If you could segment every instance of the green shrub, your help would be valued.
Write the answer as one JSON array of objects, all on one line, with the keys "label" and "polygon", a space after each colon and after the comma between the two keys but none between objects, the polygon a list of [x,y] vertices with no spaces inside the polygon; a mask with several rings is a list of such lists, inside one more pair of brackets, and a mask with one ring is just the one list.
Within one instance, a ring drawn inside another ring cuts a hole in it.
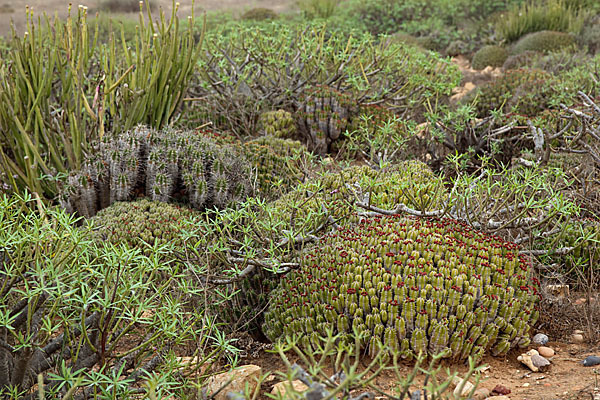
[{"label": "green shrub", "polygon": [[493,45],[488,45],[490,46],[485,46],[478,50],[474,55],[472,61],[472,68],[478,70],[484,69],[485,67],[490,66],[495,68],[503,65],[506,60],[508,56],[508,51],[504,47]]},{"label": "green shrub", "polygon": [[593,54],[597,54],[600,50],[600,14],[588,20],[584,26],[578,38],[578,43],[582,48],[586,49],[589,53]]},{"label": "green shrub", "polygon": [[481,86],[475,94],[477,115],[481,117],[487,116],[491,110],[503,109],[504,114],[514,113],[532,117],[543,111],[548,107],[551,96],[554,92],[553,88],[548,84],[552,78],[551,74],[538,70],[518,69],[509,71],[488,84]]},{"label": "green shrub", "polygon": [[82,216],[89,217],[94,215],[100,210],[117,201],[130,201],[139,190],[152,200],[166,202],[176,195],[183,195],[192,207],[199,209],[210,207],[222,207],[244,198],[250,193],[250,183],[251,169],[244,157],[231,146],[217,145],[214,141],[192,132],[178,131],[167,129],[158,131],[139,126],[133,130],[125,132],[118,138],[106,140],[98,145],[98,151],[84,163],[83,170],[72,172],[61,192],[60,201],[62,206],[70,212],[76,212]]},{"label": "green shrub", "polygon": [[310,18],[317,18],[326,19],[331,17],[335,12],[341,0],[298,0],[297,4],[302,11],[305,17]]},{"label": "green shrub", "polygon": [[106,135],[117,134],[132,128],[139,123],[146,123],[154,127],[161,127],[168,123],[184,96],[193,67],[199,54],[200,43],[196,43],[192,25],[185,31],[180,31],[178,18],[174,10],[168,23],[162,12],[159,21],[145,21],[142,12],[134,43],[121,43],[112,35],[107,46],[97,42],[98,31],[88,28],[86,7],[80,6],[75,15],[69,15],[65,21],[45,19],[37,25],[32,14],[28,14],[28,33],[22,37],[13,31],[6,63],[0,67],[0,171],[5,174],[14,191],[26,189],[50,200],[57,194],[57,181],[63,178],[68,172],[82,167],[86,154],[92,151],[91,143]]},{"label": "green shrub", "polygon": [[126,202],[117,202],[99,212],[92,218],[88,220],[94,227],[93,236],[97,240],[118,245],[126,245],[130,248],[140,248],[144,254],[149,255],[152,248],[144,244],[159,245],[171,244],[177,248],[183,248],[184,243],[181,233],[185,221],[189,221],[200,214],[189,209],[176,205],[143,199],[138,201]]},{"label": "green shrub", "polygon": [[575,43],[575,38],[571,35],[567,33],[548,31],[540,31],[525,35],[515,43],[511,50],[513,54],[519,54],[526,51],[533,51],[545,53],[561,50],[574,45]]},{"label": "green shrub", "polygon": [[342,341],[353,343],[353,330],[364,335],[360,345],[375,355],[378,340],[407,357],[427,353],[433,356],[445,351],[447,356],[458,362],[472,355],[478,363],[489,349],[495,355],[505,355],[514,346],[526,347],[530,344],[529,331],[539,317],[537,307],[539,282],[533,277],[530,262],[518,253],[518,246],[473,230],[453,220],[446,219],[434,220],[394,217],[376,217],[327,235],[313,247],[305,250],[300,257],[301,267],[284,278],[279,288],[270,295],[271,303],[265,318],[265,332],[272,341],[299,334],[302,345],[308,348],[329,330],[346,335]]},{"label": "green shrub", "polygon": [[[0,354],[0,397],[4,399],[45,398],[89,398],[92,391],[98,399],[115,398],[133,400],[143,392],[142,396],[162,398],[168,396],[185,397],[185,381],[172,372],[182,365],[172,350],[200,344],[204,348],[195,355],[202,364],[220,353],[230,341],[218,345],[214,339],[220,332],[215,329],[214,319],[207,315],[198,300],[203,294],[203,288],[181,272],[181,264],[170,262],[176,247],[168,244],[148,247],[150,256],[145,256],[137,249],[94,242],[90,226],[76,227],[77,220],[63,211],[47,208],[39,203],[37,211],[29,211],[37,206],[34,199],[0,196],[0,270],[2,286],[0,293],[0,318],[2,322],[2,350]],[[188,266],[198,277],[206,272],[195,266]],[[222,346],[214,353],[215,346]]]},{"label": "green shrub", "polygon": [[240,18],[243,20],[247,20],[260,21],[276,19],[279,16],[276,12],[270,9],[266,8],[258,7],[260,8],[253,8],[245,12]]},{"label": "green shrub", "polygon": [[357,114],[353,117],[339,146],[346,156],[352,159],[361,158],[369,165],[376,166],[406,158],[406,143],[410,140],[415,124],[409,121],[400,119],[388,108],[376,105],[360,106]]},{"label": "green shrub", "polygon": [[345,94],[355,103],[387,102],[401,112],[420,114],[419,108],[427,104],[436,104],[436,100],[449,93],[459,80],[459,69],[437,55],[399,44],[380,43],[370,35],[363,33],[348,37],[342,32],[329,30],[321,24],[303,22],[294,26],[278,21],[249,27],[242,24],[229,24],[207,35],[207,51],[200,63],[198,86],[194,88],[195,95],[204,99],[203,106],[217,128],[241,136],[255,136],[258,129],[260,115],[267,111],[282,108],[288,110],[302,109],[306,103],[297,104],[308,96],[311,88],[328,87]]},{"label": "green shrub", "polygon": [[342,225],[349,221],[356,221],[355,213],[357,209],[354,203],[359,200],[384,209],[394,209],[399,203],[421,211],[435,210],[442,208],[447,195],[442,179],[433,173],[426,164],[418,161],[406,161],[379,171],[367,166],[353,166],[337,172],[327,172],[320,177],[297,186],[295,190],[283,196],[272,204],[271,218],[284,224],[286,230],[293,226],[295,230],[305,233],[312,231],[331,218],[338,224]]},{"label": "green shrub", "polygon": [[578,34],[582,28],[587,14],[585,10],[569,5],[569,3],[563,0],[534,0],[529,2],[525,2],[521,5],[512,9],[508,12],[500,17],[496,25],[496,30],[502,38],[509,42],[514,42],[521,38],[527,34],[546,30]]}]

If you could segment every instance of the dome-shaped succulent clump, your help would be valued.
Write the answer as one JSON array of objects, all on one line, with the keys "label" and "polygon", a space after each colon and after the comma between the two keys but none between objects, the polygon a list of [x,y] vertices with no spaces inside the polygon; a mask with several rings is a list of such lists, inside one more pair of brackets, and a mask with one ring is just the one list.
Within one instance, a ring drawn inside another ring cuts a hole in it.
[{"label": "dome-shaped succulent clump", "polygon": [[299,131],[310,150],[322,154],[328,152],[332,143],[340,138],[341,134],[346,130],[349,120],[353,114],[356,105],[352,98],[347,94],[325,85],[318,85],[307,90],[300,101],[298,106],[297,117],[299,121]]},{"label": "dome-shaped succulent clump", "polygon": [[267,8],[260,7],[256,7],[249,10],[242,14],[241,19],[244,20],[262,21],[275,19],[279,16],[274,10]]},{"label": "dome-shaped succulent clump", "polygon": [[276,111],[269,111],[264,113],[259,117],[259,121],[261,129],[266,135],[274,136],[279,138],[290,139],[294,137],[296,132],[296,126],[292,113],[281,109]]},{"label": "dome-shaped succulent clump", "polygon": [[304,177],[304,172],[302,169],[303,162],[310,156],[303,144],[298,141],[283,139],[272,136],[263,136],[241,144],[241,151],[246,157],[255,170],[256,174],[258,190],[261,197],[269,199],[277,197],[283,193],[287,192],[293,187],[301,183]]},{"label": "dome-shaped succulent clump", "polygon": [[376,170],[367,166],[355,166],[336,172],[329,172],[318,178],[300,185],[295,189],[274,202],[274,212],[273,217],[290,224],[292,217],[295,228],[308,233],[323,223],[325,218],[330,217],[338,224],[357,221],[355,201],[358,200],[383,209],[394,209],[399,203],[420,211],[429,211],[442,208],[447,196],[443,180],[432,172],[427,165],[419,161],[406,161],[383,170]]},{"label": "dome-shaped succulent clump", "polygon": [[99,144],[96,152],[86,160],[82,169],[70,175],[60,195],[60,203],[68,212],[76,212],[83,217],[91,217],[100,210],[117,201],[128,201],[133,199],[139,194],[144,194],[153,200],[166,202],[177,196],[184,196],[193,208],[200,209],[208,207],[222,207],[244,198],[250,194],[250,183],[251,169],[246,159],[230,145],[220,145],[196,131],[183,131],[168,129],[158,131],[141,126],[115,137],[107,138]]},{"label": "dome-shaped succulent clump", "polygon": [[519,254],[517,246],[473,230],[451,219],[422,219],[396,217],[369,218],[356,225],[340,229],[324,237],[313,247],[305,250],[300,257],[301,267],[284,278],[279,287],[271,295],[271,305],[265,316],[264,332],[273,341],[288,335],[299,335],[304,346],[311,346],[329,330],[341,334],[351,343],[354,330],[363,336],[361,347],[371,352],[376,351],[377,340],[399,351],[402,356],[409,357],[421,353],[437,354],[446,350],[446,356],[458,361],[472,356],[478,361],[489,349],[493,355],[503,355],[516,346],[526,346],[530,343],[529,332],[539,315],[536,303],[538,299],[538,281],[534,278],[528,260]]},{"label": "dome-shaped succulent clump", "polygon": [[548,52],[560,50],[567,47],[575,45],[575,37],[569,33],[550,31],[540,31],[525,35],[515,44],[512,50],[512,54],[519,54],[525,52],[525,51]]},{"label": "dome-shaped succulent clump", "polygon": [[181,230],[186,220],[190,220],[200,215],[193,210],[173,204],[152,201],[147,199],[130,202],[117,202],[99,212],[92,218],[88,220],[94,227],[94,235],[96,239],[117,245],[123,244],[134,247],[145,249],[144,243],[151,244],[181,243]]},{"label": "dome-shaped succulent clump", "polygon": [[494,68],[502,66],[508,57],[508,51],[504,47],[495,45],[489,45],[483,47],[476,52],[473,57],[472,62],[472,68],[478,70],[484,69],[488,66],[494,67]]}]

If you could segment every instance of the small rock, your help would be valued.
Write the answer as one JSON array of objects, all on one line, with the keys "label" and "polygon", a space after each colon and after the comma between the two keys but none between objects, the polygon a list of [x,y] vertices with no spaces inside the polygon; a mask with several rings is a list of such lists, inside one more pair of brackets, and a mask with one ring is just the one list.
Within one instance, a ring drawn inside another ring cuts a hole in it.
[{"label": "small rock", "polygon": [[[226,384],[228,385],[214,397],[214,400],[226,400],[228,392],[238,392],[243,391],[246,384],[249,386],[250,392],[254,391],[257,385],[258,379],[262,373],[262,369],[260,366],[252,365],[244,365],[232,371],[219,374],[212,377],[208,380],[207,387],[207,395],[209,396],[217,391]],[[226,383],[231,380],[229,384]]]},{"label": "small rock", "polygon": [[495,396],[489,397],[486,399],[484,400],[509,400],[511,399],[507,396],[503,395],[498,395],[500,396]]},{"label": "small rock", "polygon": [[550,361],[538,354],[533,354],[535,355],[531,355],[531,360],[534,366],[538,368],[540,371],[544,372],[550,364]]},{"label": "small rock", "polygon": [[503,385],[497,384],[492,391],[492,395],[507,395],[511,393],[511,390]]},{"label": "small rock", "polygon": [[582,334],[576,333],[575,333],[571,335],[571,341],[574,343],[580,344],[584,342],[584,338]]},{"label": "small rock", "polygon": [[539,356],[539,354],[535,349],[534,351],[533,349],[528,352],[520,355],[517,359],[519,361],[525,365],[531,370],[534,372],[538,372],[539,368],[535,365],[531,357],[535,355]]},{"label": "small rock", "polygon": [[286,381],[280,382],[274,385],[271,394],[276,395],[281,394],[282,398],[286,398],[286,393],[292,389],[296,392],[300,393],[305,391],[309,388],[305,384],[298,380],[291,381],[293,382]]},{"label": "small rock", "polygon": [[547,344],[549,340],[548,336],[542,333],[538,333],[532,338],[533,343],[538,344],[543,346]]},{"label": "small rock", "polygon": [[587,367],[592,366],[599,365],[600,363],[600,357],[596,356],[589,356],[583,361],[583,365]]},{"label": "small rock", "polygon": [[555,351],[551,348],[549,347],[541,346],[537,349],[539,353],[539,354],[544,357],[547,358],[553,357],[555,355]]},{"label": "small rock", "polygon": [[581,305],[587,302],[587,299],[583,298],[578,298],[575,302],[576,305]]},{"label": "small rock", "polygon": [[583,335],[584,333],[584,331],[580,330],[576,330],[572,333],[576,334],[580,334]]},{"label": "small rock", "polygon": [[479,388],[481,389],[477,389],[474,394],[473,397],[474,400],[483,400],[488,397],[490,396],[490,391],[486,388]]},{"label": "small rock", "polygon": [[[456,385],[455,389],[453,393],[456,398],[461,397],[465,397],[469,395],[473,389],[474,385],[468,381],[463,379],[461,379],[458,377],[454,377],[453,383]],[[462,386],[462,391],[461,388],[461,384]]]},{"label": "small rock", "polygon": [[531,383],[527,382],[523,384],[522,387],[528,387],[531,385],[529,384]]}]

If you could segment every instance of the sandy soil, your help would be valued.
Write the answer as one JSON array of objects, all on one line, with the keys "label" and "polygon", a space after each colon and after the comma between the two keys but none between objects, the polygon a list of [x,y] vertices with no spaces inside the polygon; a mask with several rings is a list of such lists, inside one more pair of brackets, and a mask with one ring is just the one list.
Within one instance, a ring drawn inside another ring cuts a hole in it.
[{"label": "sandy soil", "polygon": [[[33,7],[34,11],[38,15],[45,12],[49,15],[54,15],[56,12],[60,17],[64,17],[67,13],[69,2],[75,5],[82,4],[86,6],[91,10],[96,9],[100,0],[81,0],[78,2],[67,0],[0,0],[0,36],[10,33],[10,21],[13,20],[17,31],[23,31],[25,24],[25,6]],[[195,12],[198,16],[204,10],[209,11],[226,10],[238,14],[255,7],[265,7],[270,8],[278,12],[286,11],[293,7],[294,0],[195,0]],[[184,17],[191,14],[192,6],[192,0],[179,0],[180,6],[179,17]],[[157,0],[158,4],[164,9],[170,12],[172,8],[172,0]]]},{"label": "sandy soil", "polygon": [[[600,399],[600,379],[598,375],[600,368],[590,367],[584,367],[580,362],[590,355],[598,355],[598,347],[587,344],[576,345],[559,342],[552,342],[547,345],[551,347],[556,351],[555,356],[550,359],[551,363],[550,369],[544,373],[531,371],[517,360],[518,355],[528,349],[520,351],[514,350],[505,357],[498,357],[486,356],[482,363],[488,366],[483,375],[479,388],[485,388],[491,391],[499,384],[507,388],[512,392],[507,396],[512,400],[577,400],[582,399],[596,400]],[[257,357],[248,357],[242,361],[246,364],[253,364],[261,366],[264,372],[284,371],[284,366],[280,359],[274,354],[261,352]],[[393,395],[396,380],[394,374],[385,372],[374,381],[377,387],[384,390],[388,395]],[[261,389],[264,393],[268,393],[272,390],[272,386],[280,380],[274,375],[272,379],[264,383]],[[401,371],[408,375],[412,368],[412,364],[400,365]],[[466,371],[466,367],[462,366],[458,368],[459,376]],[[297,361],[293,355],[289,358],[293,361]],[[364,360],[365,366],[370,360]],[[262,399],[269,398],[263,394]]]}]

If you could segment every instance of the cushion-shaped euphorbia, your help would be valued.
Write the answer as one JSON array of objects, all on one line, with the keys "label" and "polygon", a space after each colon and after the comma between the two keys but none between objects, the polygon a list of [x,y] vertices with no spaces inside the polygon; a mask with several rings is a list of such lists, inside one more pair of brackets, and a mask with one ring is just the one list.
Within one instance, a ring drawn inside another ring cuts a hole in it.
[{"label": "cushion-shaped euphorbia", "polygon": [[396,216],[371,218],[329,234],[301,254],[301,267],[288,275],[271,295],[271,305],[265,317],[264,333],[273,341],[288,335],[300,335],[304,346],[312,345],[329,330],[351,339],[353,332],[364,333],[361,345],[373,353],[378,339],[385,344],[400,351],[402,356],[409,357],[420,352],[436,354],[448,349],[447,356],[459,361],[472,356],[479,360],[489,349],[493,355],[506,354],[513,346],[528,346],[530,328],[537,320],[538,281],[533,277],[529,261],[519,253],[516,245],[471,229],[463,224],[451,219],[423,219]]}]

